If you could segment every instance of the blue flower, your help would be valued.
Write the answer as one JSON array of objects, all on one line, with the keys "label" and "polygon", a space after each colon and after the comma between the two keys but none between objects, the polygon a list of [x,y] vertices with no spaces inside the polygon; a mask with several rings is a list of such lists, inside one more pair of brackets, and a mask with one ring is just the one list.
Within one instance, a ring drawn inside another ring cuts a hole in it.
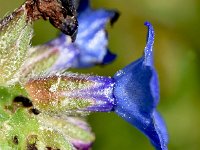
[{"label": "blue flower", "polygon": [[[51,61],[52,64],[49,68],[49,63],[46,72],[52,72],[63,70],[70,68],[76,68],[91,67],[98,64],[106,64],[111,62],[115,59],[116,55],[112,54],[108,48],[107,49],[108,43],[108,39],[106,30],[105,30],[107,22],[110,21],[112,25],[117,19],[119,17],[119,13],[117,11],[111,10],[100,9],[96,10],[91,9],[88,0],[81,0],[78,10],[78,18],[79,26],[76,41],[72,42],[70,37],[62,33],[59,37],[48,42],[46,44],[31,48],[30,53],[33,53],[28,57],[30,57],[29,61],[25,64],[24,68],[27,70],[27,68],[33,72],[31,67],[39,68],[39,65],[45,66],[43,61],[45,58],[47,62]],[[42,68],[43,72],[46,69]],[[34,53],[31,52],[34,51]],[[53,64],[52,62],[53,59]]]},{"label": "blue flower", "polygon": [[167,150],[168,136],[164,121],[157,111],[156,107],[159,101],[159,92],[158,77],[153,65],[153,54],[154,32],[152,25],[147,22],[145,24],[148,28],[147,44],[144,51],[144,55],[140,58],[116,73],[113,78],[107,77],[83,75],[66,72],[62,74],[55,74],[49,76],[36,79],[32,79],[27,82],[25,86],[28,93],[35,107],[46,112],[62,113],[68,113],[73,114],[93,111],[94,112],[100,111],[101,112],[109,112],[113,111],[145,134],[150,140],[157,150]]},{"label": "blue flower", "polygon": [[145,24],[148,28],[147,44],[144,51],[144,55],[139,59],[135,61],[123,69],[116,73],[114,77],[115,80],[114,95],[116,99],[116,105],[114,108],[114,110],[117,114],[143,132],[150,140],[157,150],[167,150],[168,137],[167,132],[164,121],[157,111],[156,107],[159,101],[159,88],[157,74],[154,68],[153,63],[153,54],[154,32],[153,28],[150,23],[146,22]]},{"label": "blue flower", "polygon": [[89,0],[81,0],[80,3],[78,10],[79,15],[78,16],[79,26],[78,31],[77,38],[75,42],[80,51],[80,55],[77,64],[76,63],[74,67],[88,67],[92,66],[96,64],[106,64],[114,60],[116,56],[109,51],[107,47],[108,43],[107,37],[107,33],[105,29],[106,24],[110,19],[111,25],[118,19],[119,15],[118,11],[101,9],[95,10],[91,9],[89,4]]}]

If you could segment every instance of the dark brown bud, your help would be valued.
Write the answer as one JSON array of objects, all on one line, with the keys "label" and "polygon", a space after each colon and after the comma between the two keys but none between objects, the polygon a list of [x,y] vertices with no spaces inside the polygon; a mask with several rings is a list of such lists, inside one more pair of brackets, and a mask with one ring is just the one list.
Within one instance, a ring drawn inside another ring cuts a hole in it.
[{"label": "dark brown bud", "polygon": [[74,2],[71,0],[27,0],[25,4],[25,7],[27,11],[28,18],[34,21],[42,17],[45,20],[49,20],[52,25],[57,28],[61,30],[63,33],[68,35],[72,37],[72,39],[75,39],[78,26],[78,22],[76,16],[76,10],[74,6]]}]

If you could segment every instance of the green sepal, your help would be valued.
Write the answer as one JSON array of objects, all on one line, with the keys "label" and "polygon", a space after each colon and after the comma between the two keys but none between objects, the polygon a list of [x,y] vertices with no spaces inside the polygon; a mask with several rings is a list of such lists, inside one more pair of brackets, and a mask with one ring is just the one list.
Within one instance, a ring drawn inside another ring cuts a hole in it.
[{"label": "green sepal", "polygon": [[20,81],[23,83],[25,83],[28,79],[33,77],[36,76],[45,74],[49,72],[51,70],[49,70],[56,61],[59,55],[59,51],[56,49],[54,49],[49,46],[42,45],[44,46],[40,46],[32,47],[28,50],[28,54],[27,58],[23,64],[20,70],[20,74],[22,75]]},{"label": "green sepal", "polygon": [[91,129],[84,118],[80,117],[71,117],[57,116],[51,117],[48,115],[40,115],[38,118],[41,125],[45,127],[49,128],[63,135],[64,138],[69,140],[72,144],[76,145],[76,143],[81,143],[84,145],[91,145],[91,143],[93,143],[95,139],[95,135],[92,133]]},{"label": "green sepal", "polygon": [[70,96],[80,91],[89,89],[93,84],[94,86],[95,82],[87,80],[87,76],[85,75],[80,76],[82,75],[73,74],[69,72],[67,72],[60,74],[56,73],[51,75],[43,76],[36,78],[29,79],[29,81],[25,84],[25,88],[27,92],[29,97],[32,101],[34,106],[40,110],[42,112],[47,114],[51,113],[55,115],[58,114],[64,113],[67,115],[74,115],[78,114],[85,115],[84,113],[89,113],[86,111],[82,111],[85,109],[90,106],[94,105],[94,100],[91,98],[87,98],[79,96]]},{"label": "green sepal", "polygon": [[75,149],[71,143],[59,132],[57,132],[53,130],[43,127],[39,130],[40,132],[38,138],[37,144],[37,148],[43,150],[47,148],[47,147],[52,149],[54,150],[58,149],[63,150],[75,150]]},{"label": "green sepal", "polygon": [[25,9],[24,6],[22,6],[11,14],[6,17],[2,20],[0,22],[0,75],[1,73],[0,80],[0,85],[8,85],[12,84],[17,81],[20,75],[18,71],[25,59],[27,54],[27,50],[28,50],[30,46],[30,42],[32,38],[33,31],[32,27],[32,23],[27,18],[27,14]]}]

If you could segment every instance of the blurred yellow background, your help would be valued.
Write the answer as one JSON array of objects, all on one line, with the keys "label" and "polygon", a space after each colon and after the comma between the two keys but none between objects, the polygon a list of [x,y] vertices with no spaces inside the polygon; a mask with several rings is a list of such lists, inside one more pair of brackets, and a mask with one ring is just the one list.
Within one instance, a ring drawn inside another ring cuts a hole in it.
[{"label": "blurred yellow background", "polygon": [[[161,98],[160,103],[158,108],[165,119],[168,128],[170,141],[169,144],[169,150],[200,150],[200,97],[199,99],[200,85],[200,37],[200,1],[196,0],[126,0],[91,0],[94,8],[102,7],[120,10],[121,16],[113,28],[108,26],[109,34],[109,47],[113,53],[118,55],[117,60],[111,64],[103,67],[97,67],[79,71],[80,72],[93,72],[94,74],[112,76],[114,73],[142,55],[146,39],[146,27],[143,25],[145,21],[150,21],[154,26],[156,35],[154,48],[155,52],[155,64],[160,77]],[[93,147],[94,150],[154,150],[145,136],[113,113],[96,113],[89,116],[89,121],[96,135],[96,140]],[[35,35],[33,40],[33,44],[39,44],[47,41],[58,35],[59,31],[53,28],[50,23],[40,20],[35,23],[34,27],[35,31]],[[2,18],[6,14],[10,12],[22,4],[25,0],[0,0],[0,16]]]}]

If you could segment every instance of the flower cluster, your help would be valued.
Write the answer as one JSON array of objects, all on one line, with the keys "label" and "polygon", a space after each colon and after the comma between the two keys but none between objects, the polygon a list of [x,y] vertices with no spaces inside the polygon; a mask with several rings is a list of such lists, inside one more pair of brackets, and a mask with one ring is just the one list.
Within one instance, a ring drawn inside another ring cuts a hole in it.
[{"label": "flower cluster", "polygon": [[[153,54],[154,32],[153,26],[148,22],[145,23],[148,29],[147,42],[143,56],[117,72],[113,77],[87,75],[68,72],[67,69],[72,68],[80,68],[91,67],[100,64],[104,65],[113,61],[116,56],[107,48],[108,42],[107,33],[105,29],[107,22],[113,23],[119,18],[119,13],[114,10],[107,10],[103,9],[93,10],[90,6],[90,0],[81,0],[77,9],[77,19],[79,24],[78,31],[72,30],[73,22],[76,27],[77,21],[64,23],[66,28],[61,25],[56,24],[58,19],[54,17],[48,17],[55,27],[65,31],[56,38],[44,44],[33,47],[29,46],[33,32],[32,25],[37,15],[43,17],[50,13],[46,10],[41,12],[42,7],[36,10],[31,10],[35,16],[30,15],[30,0],[0,22],[0,90],[0,95],[1,99],[0,104],[0,148],[5,149],[74,149],[85,150],[90,149],[95,137],[85,119],[85,116],[92,112],[114,112],[146,135],[156,150],[167,150],[168,136],[164,121],[156,109],[159,99],[159,83],[156,71],[153,64]],[[65,7],[75,8],[71,1],[66,1]],[[72,14],[70,20],[76,20]],[[68,29],[67,23],[71,25]],[[69,17],[65,17],[69,22]]]}]

